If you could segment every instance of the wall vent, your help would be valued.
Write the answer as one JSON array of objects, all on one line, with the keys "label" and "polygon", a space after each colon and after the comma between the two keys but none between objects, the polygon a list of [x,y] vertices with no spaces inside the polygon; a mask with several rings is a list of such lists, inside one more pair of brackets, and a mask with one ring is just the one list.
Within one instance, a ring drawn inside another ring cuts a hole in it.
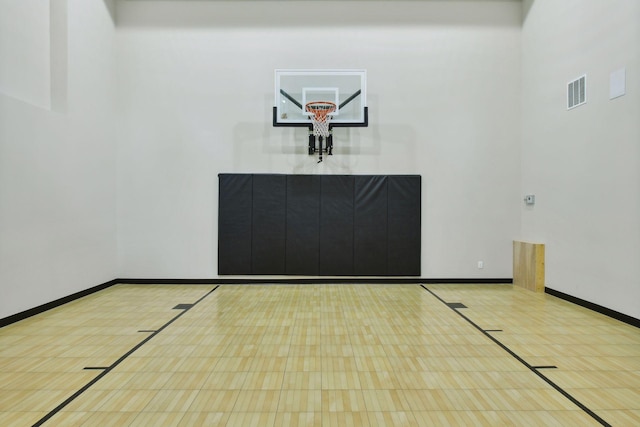
[{"label": "wall vent", "polygon": [[586,103],[586,75],[584,75],[568,83],[567,88],[567,109],[571,109]]}]

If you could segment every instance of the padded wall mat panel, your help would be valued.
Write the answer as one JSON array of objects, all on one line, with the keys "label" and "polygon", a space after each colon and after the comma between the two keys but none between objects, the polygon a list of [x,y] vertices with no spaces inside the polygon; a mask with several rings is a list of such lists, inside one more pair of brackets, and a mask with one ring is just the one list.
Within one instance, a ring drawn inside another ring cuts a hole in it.
[{"label": "padded wall mat panel", "polygon": [[297,275],[319,275],[320,235],[320,184],[321,180],[319,175],[289,175],[286,180],[287,189],[286,206],[286,274]]},{"label": "padded wall mat panel", "polygon": [[252,230],[252,274],[283,274],[285,270],[286,216],[286,175],[253,175],[253,194],[252,215],[253,219]]},{"label": "padded wall mat panel", "polygon": [[218,271],[220,275],[233,274],[352,276],[420,276],[421,222],[421,176],[340,175],[220,174],[219,201],[219,240]]},{"label": "padded wall mat panel", "polygon": [[421,181],[419,176],[388,176],[388,275],[420,275],[421,239],[420,231],[421,217]]},{"label": "padded wall mat panel", "polygon": [[330,176],[322,176],[320,216],[320,275],[328,275],[341,276],[354,274],[354,186],[355,180],[354,176],[334,175]]},{"label": "padded wall mat panel", "polygon": [[387,208],[387,184],[388,180],[386,176],[355,176],[354,241],[354,275],[379,275],[383,276],[387,274],[387,249],[388,245],[387,224],[388,215]]},{"label": "padded wall mat panel", "polygon": [[252,175],[222,174],[219,177],[219,206],[218,229],[218,274],[245,274],[251,270],[252,207]]}]

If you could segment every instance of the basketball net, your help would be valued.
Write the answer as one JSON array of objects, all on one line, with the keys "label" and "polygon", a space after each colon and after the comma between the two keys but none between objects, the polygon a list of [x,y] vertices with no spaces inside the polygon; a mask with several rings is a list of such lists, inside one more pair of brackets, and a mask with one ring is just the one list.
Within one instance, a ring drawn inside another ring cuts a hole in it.
[{"label": "basketball net", "polygon": [[313,134],[316,136],[320,136],[327,138],[330,134],[329,128],[331,117],[329,114],[335,111],[337,107],[335,103],[327,101],[308,102],[305,106],[306,111],[313,114],[310,117],[313,124]]}]

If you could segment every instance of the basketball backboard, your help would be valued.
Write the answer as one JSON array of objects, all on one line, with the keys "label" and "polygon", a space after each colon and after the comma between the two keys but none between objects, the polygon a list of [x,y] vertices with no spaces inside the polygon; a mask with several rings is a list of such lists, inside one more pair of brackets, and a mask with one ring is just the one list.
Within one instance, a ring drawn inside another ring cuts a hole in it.
[{"label": "basketball backboard", "polygon": [[335,103],[337,107],[331,115],[331,127],[362,127],[368,125],[368,119],[366,99],[366,70],[345,69],[325,70],[293,69],[276,69],[275,74],[275,102],[273,114],[273,126],[292,126],[307,127],[311,126],[310,115],[304,108],[307,103],[317,101],[327,101]]}]

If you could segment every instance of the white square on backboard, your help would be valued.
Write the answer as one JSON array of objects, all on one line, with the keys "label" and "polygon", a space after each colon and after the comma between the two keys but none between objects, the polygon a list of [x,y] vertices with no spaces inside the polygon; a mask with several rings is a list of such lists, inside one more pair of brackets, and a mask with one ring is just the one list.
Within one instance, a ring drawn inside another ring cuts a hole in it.
[{"label": "white square on backboard", "polygon": [[[333,102],[336,106],[336,110],[328,115],[335,116],[339,114],[339,89],[334,87],[320,87],[322,88],[314,87],[303,87],[302,90],[302,105],[305,106],[308,102],[321,101],[328,101]],[[309,116],[314,114],[304,111],[304,114]]]},{"label": "white square on backboard", "polygon": [[615,71],[610,74],[610,99],[613,99],[625,95],[626,91],[626,71],[625,67]]}]

